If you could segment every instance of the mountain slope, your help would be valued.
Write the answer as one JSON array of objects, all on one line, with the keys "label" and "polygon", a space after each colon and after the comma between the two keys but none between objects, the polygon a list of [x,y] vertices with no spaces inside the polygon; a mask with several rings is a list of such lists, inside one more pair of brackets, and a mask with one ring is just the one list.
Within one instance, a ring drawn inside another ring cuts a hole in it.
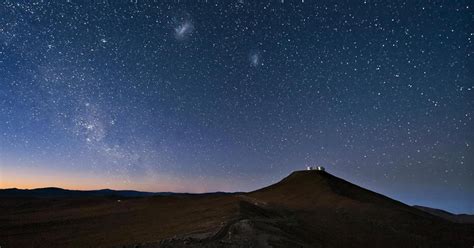
[{"label": "mountain slope", "polygon": [[360,187],[322,171],[296,171],[278,183],[250,193],[248,195],[267,204],[286,209],[291,209],[300,223],[307,231],[308,239],[328,247],[428,247],[461,247],[474,242],[474,225],[455,225],[442,219],[379,194]]}]

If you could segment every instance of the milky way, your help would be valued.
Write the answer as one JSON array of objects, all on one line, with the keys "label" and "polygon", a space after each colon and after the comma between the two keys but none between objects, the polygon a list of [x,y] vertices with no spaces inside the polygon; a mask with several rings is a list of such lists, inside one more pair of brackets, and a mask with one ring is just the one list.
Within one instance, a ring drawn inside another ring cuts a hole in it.
[{"label": "milky way", "polygon": [[252,190],[269,184],[306,165],[322,165],[335,175],[407,203],[444,208],[456,212],[474,212],[473,93],[473,5],[468,1],[399,1],[395,2],[355,1],[346,2],[284,1],[98,1],[90,3],[72,1],[2,1],[0,9],[0,187],[33,187],[56,186],[74,188],[120,188],[156,191],[231,191]]}]

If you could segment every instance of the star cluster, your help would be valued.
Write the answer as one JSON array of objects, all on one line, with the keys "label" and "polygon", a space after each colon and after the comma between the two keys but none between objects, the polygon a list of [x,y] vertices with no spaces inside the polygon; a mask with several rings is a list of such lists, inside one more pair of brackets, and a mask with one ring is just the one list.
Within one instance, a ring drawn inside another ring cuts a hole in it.
[{"label": "star cluster", "polygon": [[323,165],[333,174],[411,204],[422,204],[456,211],[474,212],[473,93],[473,5],[468,1],[193,1],[75,1],[6,1],[0,3],[0,187],[22,187],[28,177],[32,186],[55,186],[89,188],[123,188],[156,191],[246,191],[267,185],[307,165]]}]

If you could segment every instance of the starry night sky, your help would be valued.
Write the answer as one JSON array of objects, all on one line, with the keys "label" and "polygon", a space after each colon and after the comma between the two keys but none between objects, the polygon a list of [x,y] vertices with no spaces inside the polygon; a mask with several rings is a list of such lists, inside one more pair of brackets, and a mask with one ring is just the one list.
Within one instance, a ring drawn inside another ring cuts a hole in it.
[{"label": "starry night sky", "polygon": [[111,1],[7,1],[0,2],[0,187],[32,188],[50,186],[78,189],[97,189],[104,188],[191,192],[222,191],[249,191],[265,186],[309,165],[324,165],[331,174],[410,204],[419,204],[459,212],[474,213],[474,138],[473,5],[468,1],[293,1],[286,0],[241,1]]}]

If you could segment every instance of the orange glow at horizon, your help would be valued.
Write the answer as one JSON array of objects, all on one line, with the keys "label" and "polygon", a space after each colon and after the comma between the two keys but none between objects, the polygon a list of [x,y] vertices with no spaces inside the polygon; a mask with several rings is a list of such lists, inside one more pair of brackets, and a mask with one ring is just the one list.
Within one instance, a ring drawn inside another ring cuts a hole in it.
[{"label": "orange glow at horizon", "polygon": [[19,167],[9,168],[4,166],[0,166],[0,189],[10,188],[31,189],[49,187],[56,187],[74,190],[95,190],[107,188],[117,190],[133,190],[155,192],[178,192],[201,193],[213,191],[230,191],[229,185],[222,181],[218,180],[214,182],[207,180],[202,180],[179,178],[168,175],[156,175],[152,177],[141,178],[140,180],[128,181],[123,178],[103,177],[94,173],[63,171],[41,168],[31,168]]}]

